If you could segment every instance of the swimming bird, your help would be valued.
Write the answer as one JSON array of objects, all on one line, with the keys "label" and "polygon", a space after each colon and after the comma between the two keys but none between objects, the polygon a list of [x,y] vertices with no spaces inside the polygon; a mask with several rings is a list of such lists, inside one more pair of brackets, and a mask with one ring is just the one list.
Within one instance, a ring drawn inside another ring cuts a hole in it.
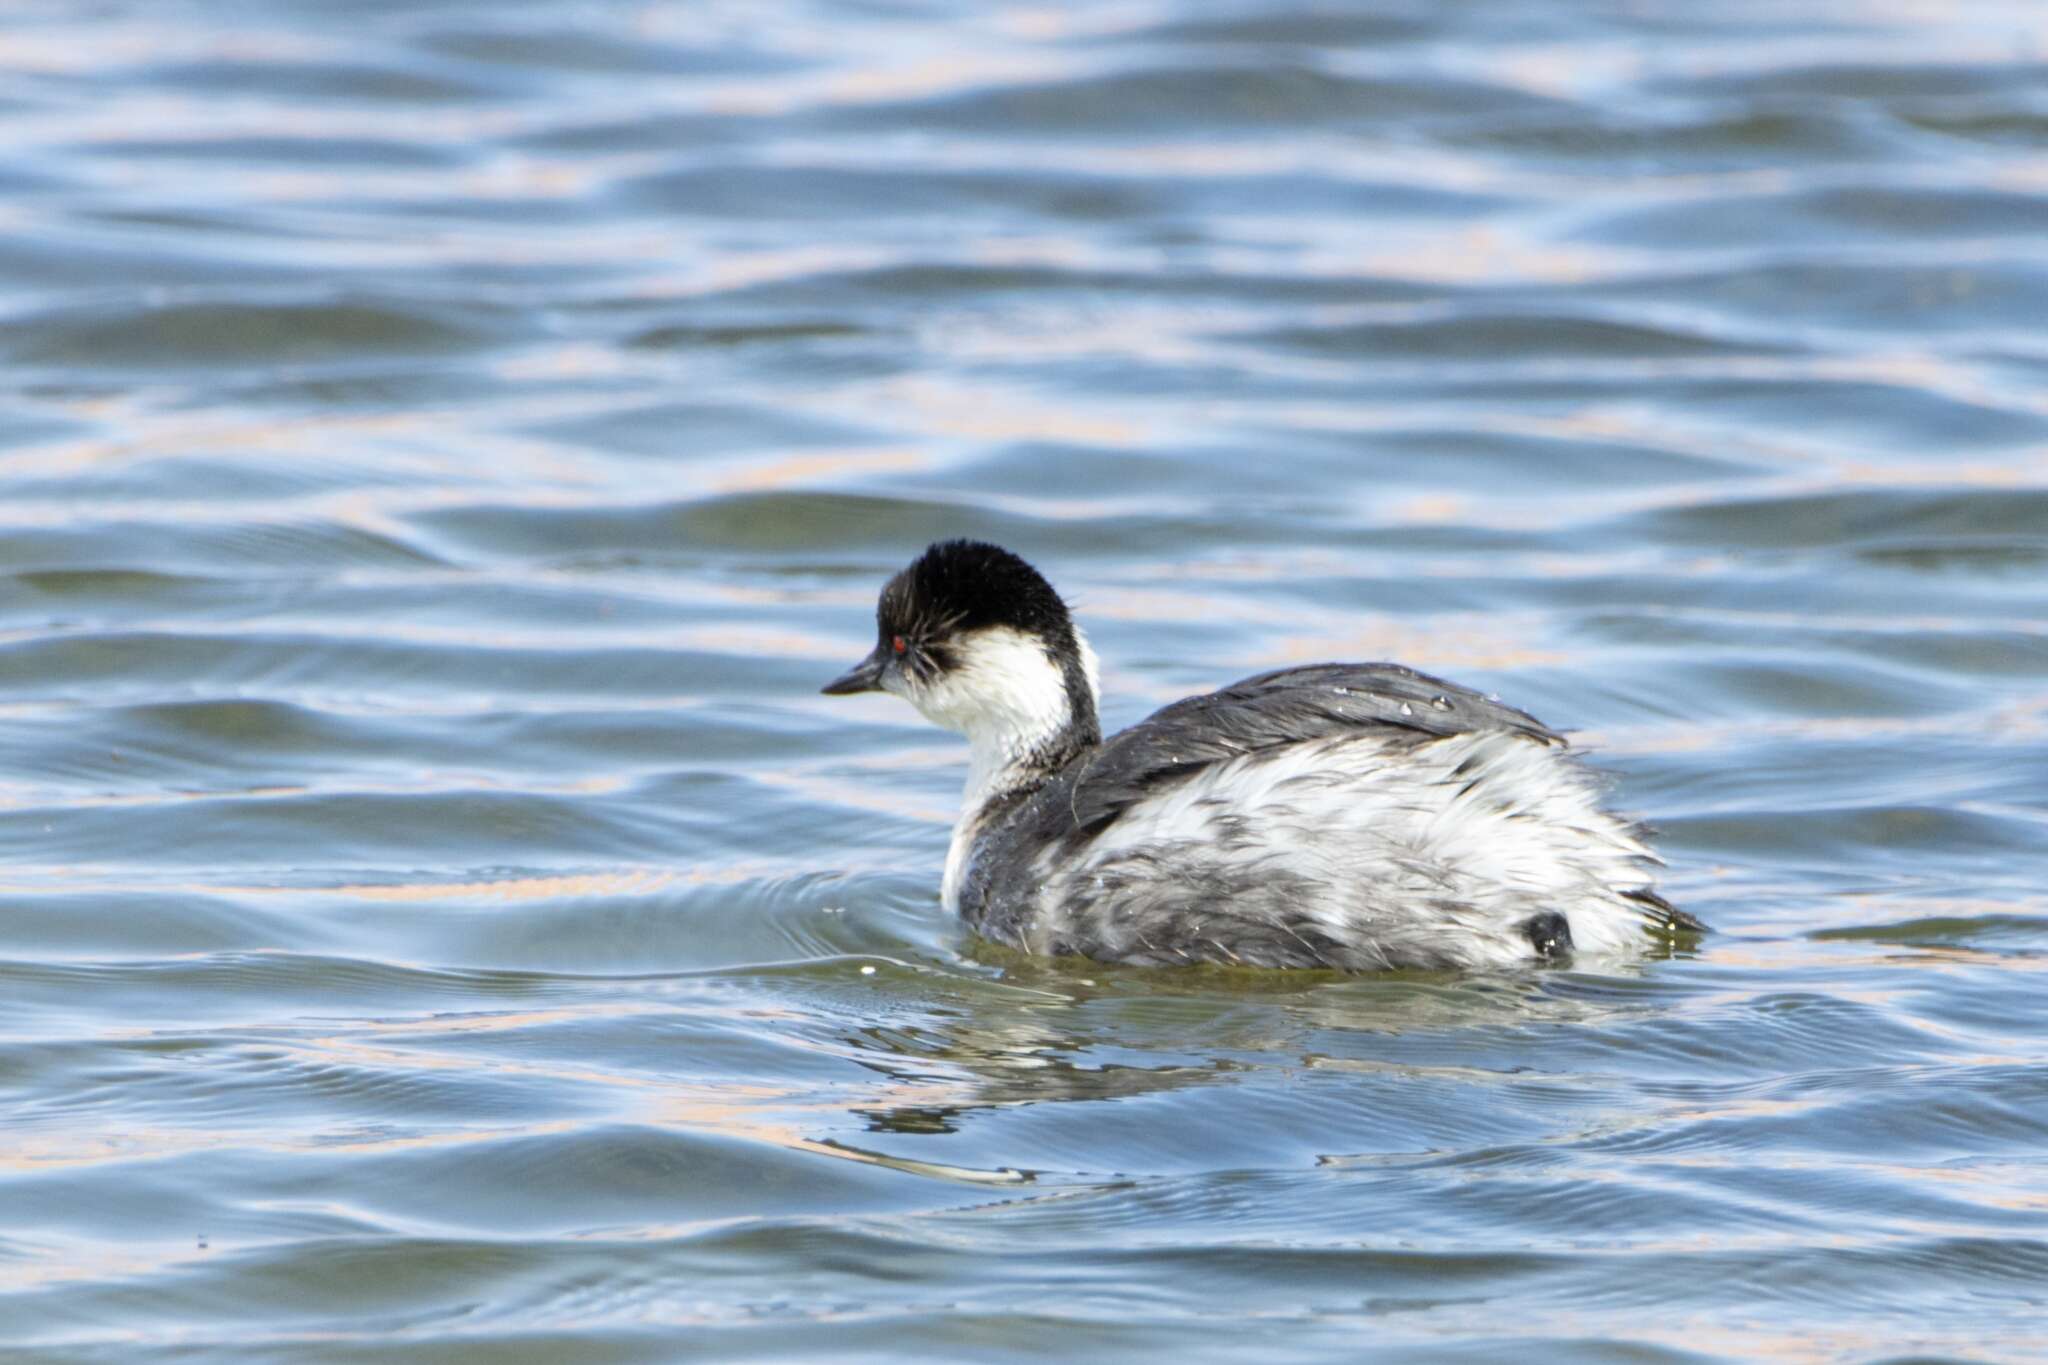
[{"label": "swimming bird", "polygon": [[823,693],[890,692],[969,741],[969,776],[943,874],[941,901],[984,938],[1027,952],[1141,965],[1224,964],[1280,968],[1499,968],[1630,951],[1703,926],[1656,893],[1642,829],[1602,807],[1600,782],[1552,728],[1496,700],[1394,663],[1329,663],[1271,671],[1172,704],[1105,741],[1098,722],[1098,660],[1060,595],[1027,561],[994,544],[952,539],[933,544],[880,591],[875,649]]}]

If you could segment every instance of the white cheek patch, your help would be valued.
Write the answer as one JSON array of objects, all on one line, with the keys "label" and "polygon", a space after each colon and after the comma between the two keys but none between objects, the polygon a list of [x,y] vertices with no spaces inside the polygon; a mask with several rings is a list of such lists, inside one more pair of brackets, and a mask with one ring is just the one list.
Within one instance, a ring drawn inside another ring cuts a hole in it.
[{"label": "white cheek patch", "polygon": [[1061,671],[1035,638],[1007,627],[990,627],[953,641],[954,665],[926,687],[911,686],[908,699],[933,723],[964,733],[978,742],[983,738],[1016,740],[1028,744],[1052,736],[1069,721],[1070,707]]},{"label": "white cheek patch", "polygon": [[951,641],[954,665],[927,686],[908,681],[903,694],[933,723],[965,734],[970,742],[970,759],[961,817],[949,856],[943,896],[953,906],[980,812],[988,800],[1007,785],[1006,774],[1020,762],[1058,736],[1072,723],[1072,708],[1061,671],[1037,639],[1009,627],[991,627]]},{"label": "white cheek patch", "polygon": [[[1008,627],[989,627],[959,637],[949,643],[954,664],[927,686],[907,677],[890,679],[890,689],[907,698],[932,723],[966,734],[970,742],[970,760],[961,814],[949,852],[941,896],[949,910],[958,911],[958,896],[986,802],[1012,782],[1006,773],[1055,739],[1073,723],[1073,709],[1062,670],[1036,637]],[[1095,658],[1083,640],[1079,647],[1092,698],[1095,684]]]}]

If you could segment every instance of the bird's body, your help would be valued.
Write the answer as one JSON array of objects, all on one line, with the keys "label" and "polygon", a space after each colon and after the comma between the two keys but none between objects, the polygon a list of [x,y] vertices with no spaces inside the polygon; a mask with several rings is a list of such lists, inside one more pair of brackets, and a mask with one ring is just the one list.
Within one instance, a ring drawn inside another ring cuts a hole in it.
[{"label": "bird's body", "polygon": [[1528,715],[1455,685],[1391,664],[1327,664],[1272,672],[1174,704],[1103,742],[1095,717],[1096,660],[1055,593],[1027,563],[992,545],[936,544],[883,591],[877,651],[827,691],[892,690],[971,741],[970,778],[944,873],[942,900],[985,938],[1030,952],[1147,965],[1214,963],[1269,967],[1496,967],[1641,949],[1657,934],[1700,927],[1656,894],[1639,829],[1600,806],[1600,782],[1570,754],[1564,738]]}]

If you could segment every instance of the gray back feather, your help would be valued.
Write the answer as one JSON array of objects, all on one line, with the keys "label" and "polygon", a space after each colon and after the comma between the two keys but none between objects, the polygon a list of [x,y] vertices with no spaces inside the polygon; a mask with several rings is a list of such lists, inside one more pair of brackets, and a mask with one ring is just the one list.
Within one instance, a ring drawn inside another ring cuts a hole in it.
[{"label": "gray back feather", "polygon": [[1077,847],[1101,831],[1128,807],[1216,764],[1266,749],[1369,731],[1411,736],[1416,744],[1444,736],[1493,731],[1517,733],[1545,746],[1565,746],[1564,738],[1527,714],[1455,684],[1391,663],[1315,665],[1269,672],[1171,704],[1059,769],[1040,785],[999,798],[983,813],[982,844],[960,898],[963,916],[988,937],[1016,942],[1034,901],[1029,864],[1049,846]]},{"label": "gray back feather", "polygon": [[1269,672],[1170,705],[1116,736],[1060,775],[1069,787],[1069,811],[1076,828],[1097,827],[1134,801],[1205,766],[1269,748],[1379,728],[1410,732],[1417,740],[1484,731],[1512,731],[1547,745],[1564,746],[1564,738],[1527,714],[1471,690],[1393,663],[1315,665]]}]

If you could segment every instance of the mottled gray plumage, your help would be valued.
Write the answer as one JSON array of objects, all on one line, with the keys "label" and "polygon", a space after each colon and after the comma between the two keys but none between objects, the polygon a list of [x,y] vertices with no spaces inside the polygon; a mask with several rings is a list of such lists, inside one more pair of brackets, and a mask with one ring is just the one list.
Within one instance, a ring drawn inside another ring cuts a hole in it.
[{"label": "mottled gray plumage", "polygon": [[[1550,911],[1543,902],[1515,902],[1502,914],[1495,905],[1513,888],[1461,886],[1456,870],[1433,865],[1428,845],[1372,851],[1349,837],[1330,861],[1359,875],[1329,875],[1302,855],[1317,839],[1318,810],[1343,800],[1355,770],[1302,763],[1290,801],[1268,803],[1254,823],[1222,796],[1191,802],[1192,826],[1181,837],[1149,840],[1101,857],[1102,846],[1124,811],[1184,786],[1215,765],[1318,753],[1414,764],[1436,740],[1485,735],[1517,748],[1564,749],[1565,739],[1531,716],[1464,688],[1396,664],[1330,664],[1268,673],[1172,704],[1032,786],[1007,793],[983,807],[957,909],[985,937],[1030,951],[1150,964],[1222,962],[1269,967],[1471,966],[1498,958],[1557,957],[1557,947],[1532,940],[1530,919]],[[1647,928],[1698,927],[1655,895],[1640,871],[1615,893],[1616,909]],[[1445,802],[1476,792],[1481,768],[1463,756],[1445,766]],[[1601,862],[1642,860],[1631,830],[1600,841]],[[1499,810],[1502,819],[1537,819],[1533,808]],[[1592,785],[1576,762],[1559,753],[1579,781]]]},{"label": "mottled gray plumage", "polygon": [[[1529,715],[1459,686],[1392,664],[1325,664],[1270,672],[1171,705],[1105,742],[1097,738],[1093,655],[1050,587],[1025,562],[993,546],[951,542],[935,546],[884,591],[876,651],[827,691],[891,690],[936,721],[967,733],[973,745],[967,800],[948,861],[943,899],[984,937],[1031,952],[1152,965],[1207,963],[1352,969],[1495,966],[1641,948],[1650,935],[1701,927],[1654,892],[1639,829],[1600,807],[1601,783],[1570,754],[1564,738]],[[1000,605],[1014,595],[1026,607],[1007,616]]]},{"label": "mottled gray plumage", "polygon": [[1093,825],[1195,767],[1259,751],[1375,727],[1436,737],[1493,729],[1524,735],[1545,745],[1563,745],[1563,738],[1529,715],[1473,691],[1392,663],[1370,664],[1323,664],[1269,672],[1171,704],[1107,741],[1060,775],[1074,793],[1073,815],[1081,825]]}]

